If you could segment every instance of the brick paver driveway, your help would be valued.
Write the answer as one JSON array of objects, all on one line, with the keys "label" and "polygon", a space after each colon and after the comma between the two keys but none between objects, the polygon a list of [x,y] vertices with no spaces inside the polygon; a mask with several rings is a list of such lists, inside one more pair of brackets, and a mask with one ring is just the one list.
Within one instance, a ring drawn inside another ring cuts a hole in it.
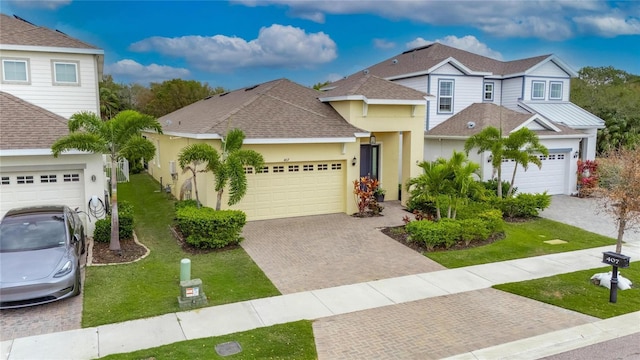
[{"label": "brick paver driveway", "polygon": [[384,216],[368,218],[357,218],[344,214],[337,214],[248,222],[243,231],[244,240],[242,246],[280,291],[284,294],[330,287],[440,270],[445,268],[381,233],[380,227],[403,225],[402,217],[410,214],[405,211],[398,201],[385,202]]}]

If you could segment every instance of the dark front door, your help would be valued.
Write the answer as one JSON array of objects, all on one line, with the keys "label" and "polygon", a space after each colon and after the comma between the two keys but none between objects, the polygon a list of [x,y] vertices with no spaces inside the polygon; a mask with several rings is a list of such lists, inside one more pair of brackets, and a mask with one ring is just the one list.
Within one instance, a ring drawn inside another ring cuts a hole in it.
[{"label": "dark front door", "polygon": [[360,158],[361,158],[360,165],[360,176],[363,177],[368,176],[373,179],[379,179],[379,145],[373,145],[367,144],[365,145],[361,145]]}]

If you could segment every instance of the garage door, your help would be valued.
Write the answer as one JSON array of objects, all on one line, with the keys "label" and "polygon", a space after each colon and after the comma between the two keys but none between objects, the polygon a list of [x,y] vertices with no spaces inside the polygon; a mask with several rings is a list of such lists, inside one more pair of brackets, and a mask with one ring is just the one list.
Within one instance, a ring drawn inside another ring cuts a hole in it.
[{"label": "garage door", "polygon": [[247,169],[248,191],[245,197],[236,207],[245,211],[249,220],[257,220],[333,213],[344,212],[345,208],[345,164],[341,162],[311,162],[307,163],[268,163],[261,172],[257,173],[251,168]]},{"label": "garage door", "polygon": [[47,205],[60,204],[67,205],[72,208],[79,207],[83,208],[84,188],[83,176],[82,171],[76,170],[57,171],[23,172],[10,172],[2,173],[0,187],[0,211],[3,216],[10,208],[18,207],[40,205]]},{"label": "garage door", "polygon": [[[569,153],[551,153],[548,157],[540,156],[542,167],[540,168],[533,164],[531,164],[526,172],[524,170],[521,165],[518,165],[515,182],[515,186],[519,193],[541,193],[545,191],[550,195],[561,194],[565,193],[567,186],[567,173],[569,165]],[[502,168],[502,174],[503,180],[510,181],[512,176],[515,163],[513,160],[504,160]]]}]

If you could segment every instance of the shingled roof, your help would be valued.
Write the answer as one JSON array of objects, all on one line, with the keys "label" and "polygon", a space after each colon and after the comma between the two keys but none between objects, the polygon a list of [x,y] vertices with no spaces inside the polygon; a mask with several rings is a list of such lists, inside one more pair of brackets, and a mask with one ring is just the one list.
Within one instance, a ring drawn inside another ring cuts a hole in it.
[{"label": "shingled roof", "polygon": [[426,93],[392,82],[370,74],[370,73],[363,71],[335,82],[327,86],[327,90],[323,92],[321,98],[334,98],[358,96],[362,96],[368,99],[408,101],[417,101],[424,102]]},{"label": "shingled roof", "polygon": [[322,103],[317,98],[322,94],[313,89],[297,84],[286,79],[276,80],[218,95],[211,96],[166,115],[158,119],[162,126],[164,134],[178,134],[189,137],[212,138],[225,135],[230,128],[238,128],[244,131],[247,139],[299,139],[322,138],[353,138],[358,133],[369,133],[351,125],[328,104]]},{"label": "shingled roof", "polygon": [[[530,114],[518,112],[509,109],[492,103],[474,103],[438,125],[426,133],[426,137],[469,137],[478,133],[487,127],[502,128],[503,134],[507,135],[538,114]],[[559,132],[550,129],[540,130],[534,130],[539,136],[554,135],[584,135],[584,133],[545,119],[544,120],[561,131]],[[474,125],[469,126],[470,122]]]},{"label": "shingled roof", "polygon": [[57,139],[69,133],[67,122],[65,118],[5,92],[0,91],[0,136],[0,149],[5,150],[28,149],[45,149],[50,148]]},{"label": "shingled roof", "polygon": [[81,49],[99,49],[94,46],[71,37],[61,32],[43,27],[37,26],[25,20],[3,14],[0,14],[0,44],[5,45],[39,46],[44,47],[76,48]]},{"label": "shingled roof", "polygon": [[531,68],[552,56],[553,55],[544,55],[530,58],[504,62],[438,43],[432,43],[432,44],[406,51],[398,55],[367,68],[369,73],[386,79],[391,79],[402,75],[409,74],[423,73],[446,60],[452,58],[470,70],[476,72],[489,73],[493,75],[505,75],[521,73]]}]

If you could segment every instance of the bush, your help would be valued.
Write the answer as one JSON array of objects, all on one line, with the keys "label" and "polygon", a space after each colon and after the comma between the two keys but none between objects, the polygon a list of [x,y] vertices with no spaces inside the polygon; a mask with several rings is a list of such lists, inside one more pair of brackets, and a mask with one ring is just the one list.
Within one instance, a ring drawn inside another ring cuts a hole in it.
[{"label": "bush", "polygon": [[485,201],[472,201],[459,207],[457,211],[456,219],[460,220],[478,218],[482,213],[493,210],[496,210],[494,203]]},{"label": "bush", "polygon": [[478,214],[478,218],[485,222],[485,224],[488,230],[490,235],[503,232],[504,230],[504,225],[503,214],[501,210],[497,209],[490,209]]},{"label": "bush", "polygon": [[[484,187],[488,190],[495,196],[497,196],[498,183],[497,179],[492,179],[482,183]],[[508,190],[509,190],[510,186],[511,185],[509,181],[502,181],[502,194],[503,198],[506,198]],[[513,193],[512,195],[517,193],[517,191],[518,187],[514,186]]]},{"label": "bush", "polygon": [[246,223],[246,214],[238,210],[221,210],[217,211],[212,208],[206,207],[199,208],[190,206],[185,206],[176,210],[176,216],[178,225],[185,238],[186,242],[191,245],[198,248],[223,248],[230,245],[238,245],[243,239],[240,235],[243,227]]},{"label": "bush", "polygon": [[473,241],[481,241],[487,239],[491,234],[486,221],[482,219],[478,218],[479,219],[469,219],[459,220],[458,223],[461,228],[461,232],[460,236],[467,246]]},{"label": "bush", "polygon": [[529,218],[538,216],[539,212],[547,208],[551,203],[551,196],[546,193],[534,194],[521,193],[514,197],[506,198],[498,201],[499,206],[506,218]]},{"label": "bush", "polygon": [[408,241],[418,242],[424,245],[428,251],[433,251],[435,247],[444,245],[448,249],[460,239],[462,230],[461,226],[457,221],[450,219],[441,219],[440,221],[434,222],[426,220],[409,222],[406,226],[406,229],[410,236]]},{"label": "bush", "polygon": [[[134,222],[133,207],[128,201],[122,201],[118,203],[119,236],[120,240],[133,238]],[[101,242],[109,242],[111,235],[111,217],[109,216],[104,219],[101,219],[96,222],[94,233],[94,241]]]},{"label": "bush", "polygon": [[197,201],[195,200],[190,199],[188,200],[184,200],[176,201],[174,204],[175,211],[176,210],[186,207],[197,207]]}]

